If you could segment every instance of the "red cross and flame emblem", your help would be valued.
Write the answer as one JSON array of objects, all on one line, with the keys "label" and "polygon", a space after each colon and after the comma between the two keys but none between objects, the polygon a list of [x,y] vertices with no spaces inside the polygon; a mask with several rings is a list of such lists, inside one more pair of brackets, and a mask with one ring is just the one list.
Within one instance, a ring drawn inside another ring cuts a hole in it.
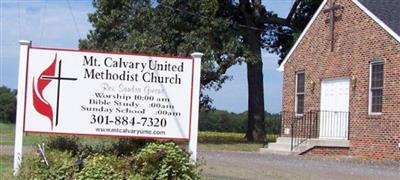
[{"label": "red cross and flame emblem", "polygon": [[[49,119],[51,125],[51,129],[53,129],[54,123],[56,127],[58,124],[58,117],[60,90],[61,80],[77,80],[77,78],[71,78],[61,77],[61,60],[58,61],[58,75],[56,76],[57,55],[56,53],[54,59],[52,62],[39,76],[36,83],[35,82],[35,77],[33,77],[32,95],[33,99],[33,105],[36,111]],[[54,118],[53,112],[53,108],[49,101],[44,98],[43,93],[44,89],[54,80],[57,80],[57,100],[56,105],[55,122],[53,122]],[[37,90],[35,89],[35,85],[37,85]]]}]

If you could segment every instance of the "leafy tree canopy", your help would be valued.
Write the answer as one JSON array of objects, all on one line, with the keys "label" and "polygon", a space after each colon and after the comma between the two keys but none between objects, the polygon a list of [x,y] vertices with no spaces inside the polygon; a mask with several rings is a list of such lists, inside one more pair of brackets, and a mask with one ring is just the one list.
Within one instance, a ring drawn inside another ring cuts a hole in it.
[{"label": "leafy tree canopy", "polygon": [[4,86],[1,86],[0,89],[0,122],[13,123],[15,123],[16,111],[16,90],[13,90]]},{"label": "leafy tree canopy", "polygon": [[[212,0],[196,1],[198,0],[164,0],[153,3],[149,0],[96,0],[92,3],[97,11],[89,15],[89,20],[95,28],[89,32],[86,39],[80,40],[80,49],[91,49],[111,51],[119,51],[135,53],[139,52],[151,54],[167,54],[183,56],[188,56],[194,51],[198,51],[205,54],[202,61],[202,71],[201,82],[203,90],[209,88],[219,89],[222,83],[230,78],[224,74],[228,68],[241,60],[246,51],[246,49],[242,43],[240,34],[237,30],[233,21],[226,17],[228,9],[221,9],[218,1]],[[201,93],[201,102],[204,107],[209,107],[210,98]]]}]

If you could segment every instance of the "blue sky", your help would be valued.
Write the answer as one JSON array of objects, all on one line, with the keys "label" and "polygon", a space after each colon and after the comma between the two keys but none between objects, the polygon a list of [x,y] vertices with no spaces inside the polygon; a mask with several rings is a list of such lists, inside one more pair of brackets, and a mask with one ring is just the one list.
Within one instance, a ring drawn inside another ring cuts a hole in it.
[{"label": "blue sky", "polygon": [[[18,58],[19,49],[18,40],[22,39],[27,40],[32,40],[33,46],[67,48],[78,48],[78,39],[85,37],[91,27],[88,21],[87,14],[94,11],[91,0],[7,0],[0,0],[0,62],[0,86],[4,85],[14,89],[17,89],[18,69]],[[246,64],[237,65],[228,70],[228,74],[232,76],[232,80],[224,84],[221,90],[216,92],[212,91],[206,91],[214,100],[213,104],[217,109],[221,109],[233,112],[242,112],[247,110],[247,91]],[[265,96],[265,109],[270,112],[279,112],[281,109],[282,74],[276,71],[278,56],[263,51],[264,90]],[[294,0],[261,0],[268,10],[272,10],[282,17],[286,16]]]}]

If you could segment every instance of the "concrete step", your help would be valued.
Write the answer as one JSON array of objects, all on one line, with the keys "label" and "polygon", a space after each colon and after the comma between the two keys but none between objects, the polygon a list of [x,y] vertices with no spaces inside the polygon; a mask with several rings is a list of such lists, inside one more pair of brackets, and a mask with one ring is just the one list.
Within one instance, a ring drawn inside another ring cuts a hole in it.
[{"label": "concrete step", "polygon": [[293,152],[287,151],[285,151],[273,150],[269,148],[260,148],[259,152],[262,153],[278,154],[279,155],[291,155],[292,153]]},{"label": "concrete step", "polygon": [[278,137],[276,142],[279,143],[291,144],[291,137]]},{"label": "concrete step", "polygon": [[269,144],[268,145],[268,149],[274,150],[277,151],[291,151],[291,144],[287,144],[275,143],[271,143]]},{"label": "concrete step", "polygon": [[260,149],[260,153],[270,153],[274,154],[287,155],[292,154],[291,149],[291,138],[289,137],[278,137],[276,142],[274,143],[269,143],[267,148],[262,148]]},{"label": "concrete step", "polygon": [[284,155],[292,154],[301,154],[316,146],[327,147],[349,147],[350,145],[349,141],[347,140],[333,139],[309,139],[304,142],[300,144],[291,152],[291,138],[289,137],[279,137],[276,143],[269,143],[267,148],[261,148],[260,151],[262,153],[286,154]]}]

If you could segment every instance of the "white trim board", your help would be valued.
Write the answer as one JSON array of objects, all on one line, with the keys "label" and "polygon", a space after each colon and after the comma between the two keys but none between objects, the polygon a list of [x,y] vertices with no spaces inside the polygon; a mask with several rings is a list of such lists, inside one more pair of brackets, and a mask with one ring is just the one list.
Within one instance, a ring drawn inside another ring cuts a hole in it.
[{"label": "white trim board", "polygon": [[[316,18],[320,13],[327,2],[327,0],[324,0],[323,2],[303,31],[302,33],[294,45],[286,56],[281,64],[277,69],[277,71],[283,72],[284,70],[284,66],[294,51],[300,43],[311,26],[314,22]],[[352,0],[353,4],[354,3],[364,12],[386,31],[395,39],[399,42],[400,42],[400,36],[396,33],[381,20],[370,11],[363,5],[357,0]]]}]

